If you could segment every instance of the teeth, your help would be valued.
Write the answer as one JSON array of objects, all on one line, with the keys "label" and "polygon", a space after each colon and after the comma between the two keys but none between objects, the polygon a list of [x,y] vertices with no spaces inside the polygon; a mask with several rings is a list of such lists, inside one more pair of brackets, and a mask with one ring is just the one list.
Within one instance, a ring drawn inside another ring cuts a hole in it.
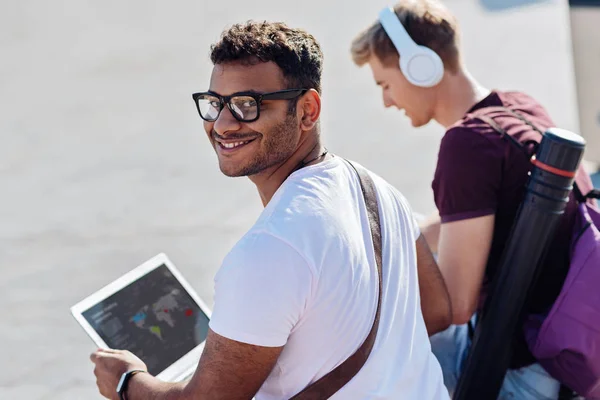
[{"label": "teeth", "polygon": [[244,141],[244,142],[225,143],[222,143],[222,146],[226,148],[231,149],[247,143],[248,143],[248,141]]}]

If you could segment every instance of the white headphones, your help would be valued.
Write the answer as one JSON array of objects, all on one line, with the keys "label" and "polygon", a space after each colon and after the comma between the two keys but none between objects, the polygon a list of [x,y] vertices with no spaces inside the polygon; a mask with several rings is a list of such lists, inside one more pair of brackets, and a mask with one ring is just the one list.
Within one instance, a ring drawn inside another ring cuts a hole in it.
[{"label": "white headphones", "polygon": [[400,68],[403,74],[411,84],[422,87],[431,87],[436,85],[441,81],[444,71],[443,63],[439,55],[429,48],[416,44],[412,39],[398,18],[393,8],[388,7],[379,12],[379,20],[400,55]]}]

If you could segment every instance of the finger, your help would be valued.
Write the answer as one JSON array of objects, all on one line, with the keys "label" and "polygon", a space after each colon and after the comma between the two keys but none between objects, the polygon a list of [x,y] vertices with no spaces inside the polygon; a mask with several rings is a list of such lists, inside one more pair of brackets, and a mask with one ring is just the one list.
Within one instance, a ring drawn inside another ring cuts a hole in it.
[{"label": "finger", "polygon": [[97,362],[100,358],[105,357],[110,354],[113,354],[113,352],[108,349],[98,348],[95,352],[91,354],[90,359],[92,359],[93,362]]},{"label": "finger", "polygon": [[100,350],[104,353],[113,354],[117,354],[121,352],[120,350],[111,349],[109,348],[105,348],[107,349],[102,349]]}]

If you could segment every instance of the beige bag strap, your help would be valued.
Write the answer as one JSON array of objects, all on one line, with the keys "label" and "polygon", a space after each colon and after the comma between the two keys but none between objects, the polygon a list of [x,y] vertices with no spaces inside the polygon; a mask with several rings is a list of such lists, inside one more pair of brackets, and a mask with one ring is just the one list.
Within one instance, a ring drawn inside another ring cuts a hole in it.
[{"label": "beige bag strap", "polygon": [[352,355],[334,369],[313,383],[291,398],[291,400],[316,400],[327,399],[337,392],[357,374],[366,362],[372,350],[376,337],[380,320],[382,285],[382,246],[380,222],[378,208],[377,196],[374,183],[368,173],[364,168],[354,165],[348,161],[358,175],[366,205],[378,272],[378,297],[375,318],[371,330],[362,344]]}]

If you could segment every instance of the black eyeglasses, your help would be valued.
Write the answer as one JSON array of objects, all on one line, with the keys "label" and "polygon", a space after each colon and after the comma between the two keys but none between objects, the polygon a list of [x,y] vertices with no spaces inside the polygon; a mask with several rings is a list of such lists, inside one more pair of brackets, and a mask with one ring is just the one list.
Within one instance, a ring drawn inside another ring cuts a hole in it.
[{"label": "black eyeglasses", "polygon": [[290,100],[299,97],[309,90],[307,89],[288,89],[261,94],[253,92],[241,92],[228,96],[221,96],[212,92],[193,93],[192,97],[196,105],[198,111],[202,119],[209,122],[213,122],[217,120],[224,106],[227,105],[233,116],[240,122],[252,122],[257,120],[260,115],[260,106],[263,100]]}]

